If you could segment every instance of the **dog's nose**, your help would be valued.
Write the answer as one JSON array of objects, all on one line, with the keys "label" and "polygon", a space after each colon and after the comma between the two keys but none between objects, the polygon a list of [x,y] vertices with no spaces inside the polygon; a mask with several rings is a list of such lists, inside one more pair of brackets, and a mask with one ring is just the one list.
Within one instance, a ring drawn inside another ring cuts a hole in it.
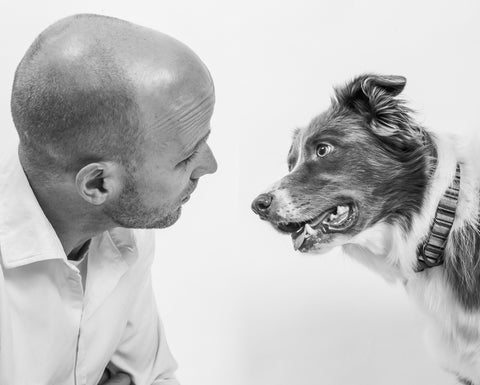
[{"label": "dog's nose", "polygon": [[263,193],[265,194],[260,194],[252,203],[252,210],[258,215],[262,216],[266,215],[273,199],[273,196],[270,194]]}]

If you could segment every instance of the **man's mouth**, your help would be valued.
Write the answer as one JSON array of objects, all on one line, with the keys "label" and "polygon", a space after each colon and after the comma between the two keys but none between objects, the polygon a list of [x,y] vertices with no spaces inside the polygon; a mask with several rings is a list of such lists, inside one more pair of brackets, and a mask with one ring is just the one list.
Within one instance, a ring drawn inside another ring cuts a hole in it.
[{"label": "man's mouth", "polygon": [[307,239],[314,235],[345,232],[351,228],[356,222],[358,218],[358,207],[352,202],[333,207],[323,212],[319,215],[306,221],[298,222],[281,222],[276,224],[277,229],[282,232],[291,233],[292,238],[295,250],[301,249],[302,246]]},{"label": "man's mouth", "polygon": [[189,201],[191,195],[196,188],[198,183],[198,179],[197,179],[193,181],[192,182],[187,192],[181,201],[181,204],[184,204]]}]

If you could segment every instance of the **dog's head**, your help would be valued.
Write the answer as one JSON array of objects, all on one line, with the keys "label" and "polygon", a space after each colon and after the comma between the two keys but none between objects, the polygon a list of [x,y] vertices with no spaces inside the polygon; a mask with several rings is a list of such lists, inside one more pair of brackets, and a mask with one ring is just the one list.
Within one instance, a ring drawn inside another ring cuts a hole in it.
[{"label": "dog's head", "polygon": [[253,210],[263,219],[268,221],[281,232],[291,233],[295,249],[302,251],[327,251],[333,247],[347,243],[352,237],[380,221],[395,222],[407,229],[411,225],[412,217],[421,207],[428,179],[430,154],[432,150],[427,133],[415,123],[408,108],[397,97],[405,87],[406,79],[400,76],[362,75],[335,91],[335,96],[329,109],[313,119],[306,128],[296,130],[288,156],[289,173],[271,187],[270,191],[258,196],[252,204]]}]

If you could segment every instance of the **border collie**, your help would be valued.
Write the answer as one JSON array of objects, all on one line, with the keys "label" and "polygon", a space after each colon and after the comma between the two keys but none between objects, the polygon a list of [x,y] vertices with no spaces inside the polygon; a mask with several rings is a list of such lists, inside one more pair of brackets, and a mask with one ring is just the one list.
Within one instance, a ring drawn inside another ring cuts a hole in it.
[{"label": "border collie", "polygon": [[408,293],[428,314],[431,326],[427,335],[430,347],[445,368],[455,374],[462,384],[480,385],[480,236],[478,227],[480,167],[480,151],[472,144],[460,145],[458,139],[432,133],[415,121],[412,112],[398,96],[406,85],[405,77],[364,74],[336,90],[330,108],[312,120],[308,126],[295,131],[288,157],[289,173],[253,201],[252,208],[261,218],[271,223],[278,231],[291,234],[294,248],[302,252],[322,253],[339,246],[350,256],[378,272],[388,280],[402,282]]}]

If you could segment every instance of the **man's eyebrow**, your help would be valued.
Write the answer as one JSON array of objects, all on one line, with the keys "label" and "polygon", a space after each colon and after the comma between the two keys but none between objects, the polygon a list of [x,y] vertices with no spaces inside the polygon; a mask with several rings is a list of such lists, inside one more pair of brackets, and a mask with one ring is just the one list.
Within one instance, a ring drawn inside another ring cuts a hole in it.
[{"label": "man's eyebrow", "polygon": [[211,132],[210,129],[192,148],[182,153],[182,158],[187,158],[197,150],[208,138]]}]

